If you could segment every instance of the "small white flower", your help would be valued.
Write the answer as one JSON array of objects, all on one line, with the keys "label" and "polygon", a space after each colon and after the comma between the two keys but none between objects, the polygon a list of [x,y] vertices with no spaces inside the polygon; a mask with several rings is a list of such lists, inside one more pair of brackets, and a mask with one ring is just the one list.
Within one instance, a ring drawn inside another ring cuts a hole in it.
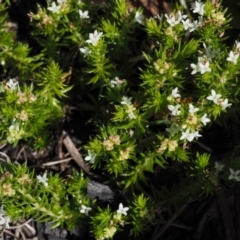
[{"label": "small white flower", "polygon": [[79,48],[80,52],[82,52],[84,56],[85,57],[89,55],[90,53],[91,55],[91,50],[87,47],[83,47],[85,48]]},{"label": "small white flower", "polygon": [[179,9],[177,13],[177,18],[180,23],[182,20],[187,18],[187,15],[184,15]]},{"label": "small white flower", "polygon": [[179,24],[179,23],[178,19],[177,21],[174,15],[173,14],[167,15],[169,14],[165,14],[165,16],[167,20],[167,21],[171,27],[175,26],[175,25]]},{"label": "small white flower", "polygon": [[92,164],[95,162],[96,154],[92,154],[88,149],[88,156],[85,157],[85,161],[88,161]]},{"label": "small white flower", "polygon": [[162,14],[161,17],[158,13],[158,15],[154,16],[154,18],[159,20],[160,23],[164,22],[163,21],[164,16]]},{"label": "small white flower", "polygon": [[199,109],[200,108],[196,108],[191,104],[189,104],[189,113],[194,113],[198,111]]},{"label": "small white flower", "polygon": [[197,138],[203,136],[201,135],[200,135],[198,131],[194,131],[196,132],[192,132],[192,133],[194,137],[194,138],[199,139]]},{"label": "small white flower", "polygon": [[142,24],[145,18],[144,15],[143,15],[139,12],[137,11],[135,15],[135,19],[134,17],[135,22],[139,22],[137,23]]},{"label": "small white flower", "polygon": [[178,92],[178,87],[176,87],[176,88],[172,90],[171,96],[175,98],[177,98],[181,97],[179,93],[178,94],[179,90]]},{"label": "small white flower", "polygon": [[187,30],[192,29],[193,25],[190,21],[189,19],[185,19],[187,20],[182,20],[182,23],[185,30]]},{"label": "small white flower", "polygon": [[200,118],[202,119],[200,119],[203,124],[206,125],[209,121],[210,123],[210,119],[208,117],[207,119],[207,114],[205,114]]},{"label": "small white flower", "polygon": [[221,169],[223,169],[225,165],[218,162],[215,162],[215,166],[214,166],[218,173],[219,172],[223,170]]},{"label": "small white flower", "polygon": [[228,107],[232,105],[231,103],[228,103],[228,99],[226,99],[220,103],[221,106],[224,111],[227,107]]},{"label": "small white flower", "polygon": [[188,129],[184,132],[183,130],[182,135],[180,139],[181,140],[188,140],[190,143],[194,138],[194,134],[190,133],[190,130]]},{"label": "small white flower", "polygon": [[172,115],[175,116],[179,115],[180,113],[180,111],[178,110],[180,107],[180,106],[178,103],[176,106],[170,105],[168,105],[168,109],[170,110]]},{"label": "small white flower", "polygon": [[88,207],[84,206],[86,205],[81,205],[81,207],[80,212],[86,215],[88,215],[88,212],[92,210],[92,208]]},{"label": "small white flower", "polygon": [[182,15],[181,11],[178,11],[178,12],[174,14],[172,13],[169,15],[165,14],[165,18],[166,16],[167,21],[171,27],[172,27],[180,23],[182,20],[187,18],[187,15]]},{"label": "small white flower", "polygon": [[236,49],[240,48],[240,42],[236,41],[235,40],[236,45]]},{"label": "small white flower", "polygon": [[47,9],[52,12],[55,13],[59,12],[59,11],[61,7],[59,6],[57,6],[55,2],[52,2],[52,5],[49,7]]},{"label": "small white flower", "polygon": [[121,80],[117,77],[114,78],[114,79],[110,81],[110,85],[113,89],[115,87],[119,88],[124,82],[124,80]]},{"label": "small white flower", "polygon": [[195,1],[195,2],[192,6],[193,13],[197,13],[202,16],[204,15],[204,10],[205,4],[204,4],[200,1]]},{"label": "small white flower", "polygon": [[234,54],[233,51],[230,51],[229,56],[227,59],[227,61],[229,61],[233,63],[235,65],[236,65],[239,57],[239,54]]},{"label": "small white flower", "polygon": [[46,172],[42,175],[44,176],[38,175],[37,178],[39,183],[42,183],[46,188],[48,186],[48,182],[47,173]]},{"label": "small white flower", "polygon": [[118,215],[119,214],[127,215],[127,211],[130,209],[127,207],[123,207],[123,204],[121,203],[120,202],[119,207],[117,211]]},{"label": "small white flower", "polygon": [[136,117],[133,112],[132,112],[128,113],[129,120],[130,119],[136,119]]},{"label": "small white flower", "polygon": [[200,73],[203,74],[206,72],[211,72],[211,70],[209,66],[209,65],[210,64],[208,60],[207,63],[206,61],[204,65],[203,63],[199,62],[199,65],[198,63]]},{"label": "small white flower", "polygon": [[193,141],[194,138],[198,139],[196,138],[203,136],[201,135],[200,135],[198,131],[192,132],[190,134],[190,130],[188,129],[184,132],[182,132],[182,136],[181,136],[180,140],[188,140],[189,142]]},{"label": "small white flower", "polygon": [[193,75],[200,71],[198,63],[197,65],[195,64],[190,64],[190,65],[193,70],[191,73]]},{"label": "small white flower", "polygon": [[200,23],[196,20],[193,22],[192,23],[192,24],[190,28],[189,29],[190,32],[192,32],[196,30],[198,29],[196,28],[198,28]]},{"label": "small white flower", "polygon": [[124,105],[131,105],[131,103],[132,97],[129,98],[125,96],[123,96],[122,99],[121,104]]},{"label": "small white flower", "polygon": [[84,12],[81,10],[79,10],[79,14],[81,19],[85,19],[89,18],[89,14],[88,16],[89,12],[88,11],[84,11]]},{"label": "small white flower", "polygon": [[11,79],[5,84],[8,86],[10,90],[15,90],[17,85],[18,85],[18,81],[15,81],[15,82]]},{"label": "small white flower", "polygon": [[211,90],[211,96],[208,96],[207,99],[212,101],[216,104],[218,104],[218,101],[222,95],[220,94],[216,94],[215,90]]},{"label": "small white flower", "polygon": [[230,180],[235,179],[236,181],[240,181],[239,173],[240,175],[240,170],[234,171],[234,170],[230,168],[230,174],[228,178]]},{"label": "small white flower", "polygon": [[94,33],[90,33],[89,36],[89,38],[86,42],[91,44],[95,46],[96,46],[101,37],[103,33],[101,32],[97,32],[99,31],[95,30]]}]

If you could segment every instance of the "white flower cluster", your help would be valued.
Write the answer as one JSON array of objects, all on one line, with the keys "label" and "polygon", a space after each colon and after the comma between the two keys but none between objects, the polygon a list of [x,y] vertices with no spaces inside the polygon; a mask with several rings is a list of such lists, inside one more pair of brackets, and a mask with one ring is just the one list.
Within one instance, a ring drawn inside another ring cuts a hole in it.
[{"label": "white flower cluster", "polygon": [[190,65],[193,70],[191,74],[193,74],[191,75],[198,73],[196,72],[201,72],[199,73],[203,74],[207,72],[211,72],[210,63],[208,58],[206,57],[208,56],[204,56],[202,57],[198,57],[198,63],[196,64],[192,64],[194,63],[190,64]]},{"label": "white flower cluster", "polygon": [[181,13],[183,12],[179,11],[175,14],[173,13],[169,14],[171,15],[165,14],[167,21],[171,27],[173,27],[181,23],[183,24],[183,28],[188,31],[191,32],[195,31],[202,23],[202,18],[201,18],[204,14],[205,13],[204,10],[205,4],[201,3],[200,1],[196,1],[192,6],[193,13],[198,13],[200,16],[198,20],[192,21],[186,17],[188,16]]},{"label": "white flower cluster", "polygon": [[126,111],[128,115],[129,119],[136,119],[136,117],[134,113],[134,112],[136,109],[131,102],[132,98],[132,97],[129,98],[125,96],[123,96],[122,99],[121,103],[122,105],[126,105],[127,109]]},{"label": "white flower cluster", "polygon": [[[232,168],[229,168],[230,174],[228,177],[229,180],[234,180],[240,182],[240,170],[236,170],[235,172]],[[217,174],[222,171],[225,166],[225,165],[218,162],[215,162],[215,166],[214,166],[216,170],[216,172]]]},{"label": "white flower cluster", "polygon": [[[94,33],[90,33],[89,35],[89,39],[85,41],[88,43],[94,45],[92,46],[96,46],[100,39],[103,34],[102,32],[97,32],[99,31],[95,30]],[[87,47],[82,47],[84,48],[79,48],[80,52],[82,52],[85,58],[86,57],[90,54],[91,54],[91,50]]]},{"label": "white flower cluster", "polygon": [[214,91],[216,90],[211,90],[211,95],[206,98],[211,101],[212,101],[216,104],[221,106],[224,111],[227,107],[228,107],[232,105],[231,102],[229,105],[228,100],[228,99],[223,100],[222,98],[221,100],[221,96],[223,95],[219,94],[218,94]]},{"label": "white flower cluster", "polygon": [[[215,57],[219,56],[220,52],[220,49],[212,49],[212,46],[208,46],[208,48],[205,43],[203,45],[205,54],[203,56],[199,57],[198,58],[198,63],[196,64],[190,64],[191,67],[193,71],[191,73],[192,75],[198,73],[199,71],[202,75],[203,74],[207,72],[211,72],[210,63]],[[233,63],[235,65],[237,64],[240,53],[240,42],[236,42],[234,51],[230,51],[228,58],[226,60]]]},{"label": "white flower cluster", "polygon": [[[199,111],[199,108],[195,107],[190,103],[188,106],[188,111],[189,113],[187,118],[183,125],[177,125],[176,123],[172,123],[172,125],[168,128],[166,130],[172,137],[176,134],[180,132],[181,132],[181,135],[180,140],[186,140],[190,142],[197,138],[201,136],[198,131],[193,128],[196,128],[199,124],[197,123],[201,123],[205,126],[210,120],[207,116],[207,114],[204,114],[204,115],[200,117],[194,114]],[[179,104],[175,104],[177,105],[168,105],[168,109],[169,109],[172,116],[179,116],[181,113],[181,109],[180,111],[181,105]],[[169,98],[169,99],[176,98],[180,98],[180,95],[177,87],[173,89]]]}]

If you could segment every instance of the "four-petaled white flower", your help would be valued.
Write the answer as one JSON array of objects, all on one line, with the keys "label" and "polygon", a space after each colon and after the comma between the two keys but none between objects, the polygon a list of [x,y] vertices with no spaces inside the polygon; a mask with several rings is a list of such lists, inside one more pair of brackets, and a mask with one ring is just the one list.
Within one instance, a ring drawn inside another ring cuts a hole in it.
[{"label": "four-petaled white flower", "polygon": [[85,57],[89,55],[90,53],[91,55],[91,50],[87,47],[83,47],[85,48],[79,48],[80,52],[82,52],[84,56]]},{"label": "four-petaled white flower", "polygon": [[134,18],[135,22],[139,22],[137,23],[142,24],[145,18],[144,15],[143,15],[139,12],[137,11]]},{"label": "four-petaled white flower", "polygon": [[209,61],[206,61],[205,64],[204,64],[200,62],[198,63],[199,67],[199,70],[201,74],[204,74],[206,72],[211,72],[211,68],[208,66],[210,65]]},{"label": "four-petaled white flower", "polygon": [[194,138],[198,139],[196,138],[203,136],[201,135],[200,135],[198,131],[192,132],[191,133],[189,129],[188,129],[184,132],[183,130],[182,135],[180,139],[181,140],[188,140],[189,142],[193,141]]},{"label": "four-petaled white flower", "polygon": [[171,27],[172,27],[180,23],[182,20],[187,18],[187,15],[182,15],[182,13],[183,12],[179,11],[178,12],[174,14],[173,13],[169,14],[171,15],[165,14],[165,16],[167,20],[167,21]]},{"label": "four-petaled white flower", "polygon": [[92,164],[95,162],[96,154],[92,154],[88,149],[88,156],[85,157],[85,161],[88,161]]},{"label": "four-petaled white flower", "polygon": [[61,6],[56,5],[56,3],[54,2],[51,3],[53,4],[49,7],[47,9],[52,12],[55,13],[59,12],[59,11],[61,7]]},{"label": "four-petaled white flower", "polygon": [[195,1],[195,2],[192,6],[193,13],[197,13],[202,16],[203,16],[205,11],[204,10],[205,4],[204,4],[200,1]]},{"label": "four-petaled white flower", "polygon": [[214,168],[218,171],[217,172],[223,171],[221,170],[223,169],[225,165],[220,163],[216,161],[215,164]]},{"label": "four-petaled white flower", "polygon": [[228,178],[230,180],[235,179],[236,181],[240,181],[240,175],[239,177],[240,171],[240,170],[234,171],[234,170],[230,168],[230,174]]},{"label": "four-petaled white flower", "polygon": [[103,33],[101,32],[97,32],[99,31],[95,30],[94,33],[90,33],[89,36],[89,38],[86,42],[91,44],[95,46],[96,46],[101,37]]},{"label": "four-petaled white flower", "polygon": [[232,105],[231,103],[228,103],[228,99],[226,99],[220,103],[221,106],[224,111],[227,107],[228,107]]},{"label": "four-petaled white flower", "polygon": [[199,26],[201,23],[196,20],[192,22],[192,25],[190,29],[189,28],[190,32],[191,32],[195,31]]},{"label": "four-petaled white flower", "polygon": [[89,14],[88,16],[89,12],[87,11],[85,11],[79,10],[79,14],[81,19],[85,19],[89,18]]},{"label": "four-petaled white flower", "polygon": [[15,81],[15,82],[11,79],[5,84],[8,86],[10,90],[15,90],[17,85],[18,85],[18,81]]},{"label": "four-petaled white flower", "polygon": [[194,136],[191,132],[190,134],[190,130],[188,129],[184,132],[183,130],[182,135],[180,139],[181,140],[187,140],[191,142],[194,138]]},{"label": "four-petaled white flower", "polygon": [[117,211],[118,215],[119,214],[127,215],[127,211],[130,209],[127,207],[123,207],[123,204],[121,203],[120,202],[119,207]]},{"label": "four-petaled white flower", "polygon": [[194,131],[196,132],[192,132],[192,133],[194,137],[194,138],[198,139],[198,137],[202,137],[202,135],[200,135],[198,131]]},{"label": "four-petaled white flower", "polygon": [[196,108],[191,104],[189,104],[189,113],[194,113],[198,111],[199,109],[200,108]]},{"label": "four-petaled white flower", "polygon": [[240,42],[236,41],[235,40],[236,45],[236,49],[240,48]]},{"label": "four-petaled white flower", "polygon": [[216,94],[215,90],[211,90],[211,96],[208,96],[207,99],[212,101],[216,104],[218,104],[218,101],[222,95],[220,94]]},{"label": "four-petaled white flower", "polygon": [[81,207],[80,212],[86,215],[88,215],[89,211],[90,211],[93,209],[84,205],[81,205]]},{"label": "four-petaled white flower", "polygon": [[190,65],[193,70],[191,73],[193,75],[197,73],[198,71],[199,73],[200,68],[199,70],[199,65],[197,64],[198,65],[194,64],[190,64]]},{"label": "four-petaled white flower", "polygon": [[189,30],[192,29],[193,25],[189,19],[185,19],[187,20],[182,20],[182,23],[185,30]]},{"label": "four-petaled white flower", "polygon": [[48,182],[47,173],[46,172],[42,175],[44,176],[38,175],[37,178],[39,183],[42,183],[46,188],[48,186]]},{"label": "four-petaled white flower", "polygon": [[123,96],[122,99],[121,104],[126,105],[131,105],[131,103],[132,97],[129,98],[125,96]]},{"label": "four-petaled white flower", "polygon": [[179,93],[178,88],[177,86],[176,88],[172,90],[171,96],[175,98],[176,98],[180,97],[180,93],[179,95],[178,91]]},{"label": "four-petaled white flower", "polygon": [[202,119],[200,119],[203,124],[206,125],[209,121],[210,123],[210,119],[208,117],[207,119],[207,114],[205,114],[200,118]]},{"label": "four-petaled white flower", "polygon": [[229,61],[233,63],[235,65],[236,65],[239,57],[239,54],[238,53],[236,54],[233,53],[233,51],[230,51],[229,56],[227,59],[227,61]]},{"label": "four-petaled white flower", "polygon": [[178,103],[176,106],[170,105],[168,105],[168,109],[170,110],[172,115],[175,116],[179,115],[180,113],[180,111],[178,109],[181,107]]}]

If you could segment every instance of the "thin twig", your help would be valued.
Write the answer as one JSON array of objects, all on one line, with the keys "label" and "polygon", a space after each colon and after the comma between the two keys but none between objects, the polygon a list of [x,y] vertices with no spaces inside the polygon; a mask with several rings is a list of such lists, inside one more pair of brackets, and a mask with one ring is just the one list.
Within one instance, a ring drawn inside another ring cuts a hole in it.
[{"label": "thin twig", "polygon": [[68,158],[67,158],[55,161],[44,163],[40,165],[42,166],[49,166],[63,163],[64,162],[68,162],[74,158],[70,157]]},{"label": "thin twig", "polygon": [[190,231],[195,230],[194,228],[182,225],[172,223],[171,226],[172,226],[183,229],[190,230]]},{"label": "thin twig", "polygon": [[224,191],[224,190],[219,189],[221,190],[216,191],[216,195],[219,207],[222,217],[224,225],[226,236],[226,240],[234,240],[235,238],[233,222],[233,220],[231,216],[230,210],[228,205],[227,202]]},{"label": "thin twig", "polygon": [[20,228],[26,224],[27,224],[33,220],[33,218],[31,218],[29,219],[23,223],[19,225],[15,226],[8,227],[7,229],[15,229]]},{"label": "thin twig", "polygon": [[201,147],[208,152],[212,153],[213,152],[213,148],[212,150],[211,148],[206,146],[206,145],[198,141],[195,141],[195,143],[196,143]]},{"label": "thin twig", "polygon": [[25,147],[26,146],[23,146],[18,153],[16,159],[17,161],[19,159]]},{"label": "thin twig", "polygon": [[155,240],[159,239],[161,235],[165,232],[174,221],[183,211],[188,205],[191,200],[191,199],[179,209],[169,220],[159,231],[157,231],[156,235],[155,232],[151,240]]},{"label": "thin twig", "polygon": [[72,157],[75,161],[81,168],[83,171],[92,177],[98,179],[102,177],[98,175],[93,173],[91,170],[89,165],[85,163],[81,155],[77,149],[68,135],[64,130],[63,132],[63,143],[66,148]]}]

